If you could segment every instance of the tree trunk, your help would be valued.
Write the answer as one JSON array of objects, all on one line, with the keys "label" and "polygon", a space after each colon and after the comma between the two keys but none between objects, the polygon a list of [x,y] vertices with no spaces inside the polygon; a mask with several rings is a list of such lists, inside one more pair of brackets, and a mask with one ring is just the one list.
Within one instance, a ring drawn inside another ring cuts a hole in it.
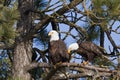
[{"label": "tree trunk", "polygon": [[30,80],[31,78],[30,73],[29,75],[29,71],[28,73],[24,68],[25,66],[30,64],[31,62],[31,58],[32,52],[31,54],[32,50],[31,52],[32,48],[31,50],[31,42],[29,41],[25,41],[27,42],[21,42],[21,43],[16,45],[14,49],[14,53],[13,66],[13,79],[16,80]]},{"label": "tree trunk", "polygon": [[19,34],[19,35],[16,39],[15,44],[16,44],[14,48],[13,63],[13,69],[12,71],[13,75],[13,79],[16,80],[30,80],[31,78],[30,74],[29,73],[29,72],[24,69],[25,66],[30,64],[31,63],[32,53],[32,40],[27,39],[27,36],[23,36],[26,34],[29,34],[30,30],[32,30],[32,15],[31,10],[33,7],[33,0],[18,0],[18,9],[20,13],[20,18],[17,25],[17,31]]}]

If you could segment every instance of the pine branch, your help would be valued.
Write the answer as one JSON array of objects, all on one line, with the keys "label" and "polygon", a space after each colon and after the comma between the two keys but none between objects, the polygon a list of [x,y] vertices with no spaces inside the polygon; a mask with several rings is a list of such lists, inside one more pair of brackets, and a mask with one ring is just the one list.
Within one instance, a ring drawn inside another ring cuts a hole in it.
[{"label": "pine branch", "polygon": [[12,49],[14,45],[10,45],[10,46],[2,42],[0,42],[0,49]]}]

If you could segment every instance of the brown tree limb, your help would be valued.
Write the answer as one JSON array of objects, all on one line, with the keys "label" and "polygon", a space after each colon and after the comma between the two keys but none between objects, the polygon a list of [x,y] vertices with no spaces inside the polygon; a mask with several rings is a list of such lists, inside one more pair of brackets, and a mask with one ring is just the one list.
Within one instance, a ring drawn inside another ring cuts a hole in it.
[{"label": "brown tree limb", "polygon": [[50,64],[46,63],[42,63],[32,62],[31,64],[24,67],[24,70],[28,71],[37,67],[46,68],[50,68],[51,67]]},{"label": "brown tree limb", "polygon": [[[58,66],[63,67],[69,67],[67,66],[72,67],[76,67],[88,69],[92,70],[96,70],[95,69],[102,72],[112,72],[112,70],[106,68],[102,68],[90,65],[85,65],[77,63],[62,63],[62,64]],[[42,69],[42,67],[46,68],[50,68],[54,66],[50,66],[50,64],[46,63],[34,63],[36,62],[32,63],[29,65],[25,66],[26,70],[28,70],[32,69],[36,67],[41,67]]]},{"label": "brown tree limb", "polygon": [[[94,78],[101,77],[105,77],[103,76],[107,77],[111,76],[111,73],[107,73],[101,72],[103,73],[99,73],[98,75],[93,74],[95,73],[89,74],[90,73],[86,74],[88,73],[83,73],[73,74],[69,74],[68,78],[70,79],[74,79],[75,77],[75,79],[79,78],[90,77],[96,77]],[[60,80],[65,79],[67,78],[63,77],[56,76],[52,78],[55,80]]]},{"label": "brown tree limb", "polygon": [[[51,68],[52,70],[48,73],[46,77],[44,77],[44,80],[47,80],[54,77],[53,75],[54,75],[57,70],[59,70],[59,68],[64,67],[72,68],[69,70],[74,70],[74,66],[75,67],[75,71],[79,70],[77,71],[80,73],[77,74],[71,73],[67,76],[70,78],[74,78],[87,77],[91,76],[92,78],[92,76],[101,77],[101,76],[110,77],[110,76],[115,74],[120,75],[120,73],[116,70],[111,70],[107,68],[102,68],[95,66],[90,65],[86,65],[75,63],[63,63],[59,65],[56,66],[56,68],[52,68],[54,67],[47,63],[32,63],[32,64],[25,67],[25,70],[29,70],[35,68],[36,67],[47,68]],[[54,78],[61,79],[61,77],[59,76],[58,76]],[[62,77],[62,80],[63,78],[66,79],[66,77]],[[81,73],[80,71],[81,69]]]}]

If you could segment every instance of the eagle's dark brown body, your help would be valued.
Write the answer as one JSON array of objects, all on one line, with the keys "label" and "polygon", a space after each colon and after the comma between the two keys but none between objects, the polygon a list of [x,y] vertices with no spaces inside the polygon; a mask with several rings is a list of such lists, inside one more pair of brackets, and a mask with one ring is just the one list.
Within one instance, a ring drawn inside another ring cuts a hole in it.
[{"label": "eagle's dark brown body", "polygon": [[49,53],[50,61],[54,64],[61,62],[68,62],[69,60],[69,56],[67,52],[67,49],[65,43],[61,40],[57,40],[55,41],[51,41],[49,44]]},{"label": "eagle's dark brown body", "polygon": [[92,60],[96,57],[101,57],[105,52],[103,51],[105,50],[101,48],[95,44],[94,43],[85,41],[85,42],[80,43],[79,45],[79,49],[76,50],[77,53],[81,55],[81,56],[85,58],[85,61],[90,61],[88,62],[94,61]]}]

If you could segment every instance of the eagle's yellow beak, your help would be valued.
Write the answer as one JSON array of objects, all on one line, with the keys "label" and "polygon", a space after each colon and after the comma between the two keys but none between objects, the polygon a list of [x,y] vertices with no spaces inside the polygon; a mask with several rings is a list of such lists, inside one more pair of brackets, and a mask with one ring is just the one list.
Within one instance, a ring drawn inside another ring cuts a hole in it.
[{"label": "eagle's yellow beak", "polygon": [[68,54],[70,54],[71,50],[69,48],[68,50]]},{"label": "eagle's yellow beak", "polygon": [[50,32],[49,31],[48,36],[51,36],[52,34],[52,32]]}]

